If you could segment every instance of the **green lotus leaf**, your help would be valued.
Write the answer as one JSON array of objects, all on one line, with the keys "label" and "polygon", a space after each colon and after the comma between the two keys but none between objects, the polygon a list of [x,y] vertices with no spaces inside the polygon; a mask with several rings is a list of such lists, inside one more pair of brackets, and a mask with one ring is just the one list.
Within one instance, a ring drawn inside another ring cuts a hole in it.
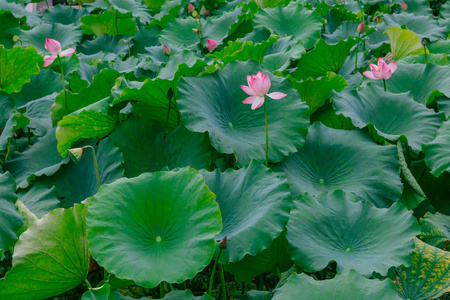
[{"label": "green lotus leaf", "polygon": [[390,41],[391,49],[394,60],[397,60],[405,57],[409,55],[422,54],[424,53],[424,48],[421,43],[421,39],[413,32],[408,30],[397,27],[391,27],[385,32],[389,37]]},{"label": "green lotus leaf", "polygon": [[[413,95],[415,100],[420,103],[426,103],[427,105],[435,100],[436,96],[439,96],[443,94],[450,99],[450,68],[429,63],[427,64],[404,64],[399,62],[397,65],[397,69],[390,79],[386,81],[387,91],[395,93],[400,93],[411,92]],[[379,86],[383,86],[383,82],[381,81],[376,83]]]},{"label": "green lotus leaf", "polygon": [[19,34],[20,33],[19,26],[19,21],[14,17],[12,13],[7,12],[3,11],[0,10],[0,14],[2,19],[2,21],[0,24],[0,44],[4,45],[6,49],[7,48],[12,48],[15,44],[16,43],[12,40],[14,36]]},{"label": "green lotus leaf", "polygon": [[404,0],[396,2],[401,6],[401,2],[405,2],[407,5],[407,12],[412,13],[416,15],[421,15],[430,16],[433,12],[428,2],[427,1],[417,0],[407,0],[403,1]]},{"label": "green lotus leaf", "polygon": [[38,64],[42,59],[37,53],[35,48],[32,46],[25,48],[19,47],[15,47],[9,50],[2,45],[0,45],[0,68],[2,71],[0,74],[0,90],[9,94],[21,92],[20,91],[23,85],[30,81],[31,76],[39,73],[39,69]]},{"label": "green lotus leaf", "polygon": [[370,49],[380,51],[386,52],[390,52],[391,50],[390,41],[389,36],[384,33],[388,30],[388,26],[383,22],[383,23],[376,25],[372,26],[375,30],[373,33],[368,36],[367,43]]},{"label": "green lotus leaf", "polygon": [[435,132],[440,126],[444,118],[444,113],[436,113],[422,104],[414,101],[411,93],[406,93],[396,94],[388,92],[384,92],[383,88],[373,85],[369,83],[365,88],[358,91],[352,91],[333,94],[334,105],[336,112],[351,118],[354,125],[359,128],[367,127],[375,130],[378,135],[392,141],[402,138],[403,134],[407,138],[409,146],[415,150],[420,151],[422,144],[432,141]]},{"label": "green lotus leaf", "polygon": [[433,43],[427,45],[428,50],[432,53],[441,53],[450,54],[450,40],[440,40]]},{"label": "green lotus leaf", "polygon": [[323,34],[323,38],[326,43],[330,45],[336,44],[347,39],[350,36],[355,36],[357,33],[357,26],[361,23],[354,21],[344,21],[331,33],[325,33]]},{"label": "green lotus leaf", "polygon": [[[189,17],[185,19],[177,18],[167,24],[161,32],[160,37],[162,43],[175,46],[182,48],[189,47],[193,47],[199,44],[199,38],[197,33],[192,30],[197,28],[197,26],[194,18]],[[239,17],[242,11],[242,8],[238,8],[230,12],[226,12],[219,16],[208,17],[207,20],[199,19],[199,21],[203,30],[203,37],[205,41],[201,42],[206,45],[206,39],[214,39],[220,46],[225,38],[233,32],[241,21]]]},{"label": "green lotus leaf", "polygon": [[65,116],[61,121],[59,121],[56,129],[57,149],[62,157],[67,157],[67,150],[71,149],[72,144],[80,139],[98,138],[102,138],[109,134],[115,127],[119,120],[118,114],[109,114],[109,99],[106,98],[69,115]]},{"label": "green lotus leaf", "polygon": [[0,10],[2,10],[6,12],[11,12],[14,16],[14,17],[18,19],[22,19],[24,16],[26,19],[26,23],[30,26],[35,26],[35,25],[40,23],[41,21],[39,14],[34,13],[30,12],[25,9],[24,5],[12,2],[5,1],[1,0],[3,1],[0,1]]},{"label": "green lotus leaf", "polygon": [[[19,198],[34,212],[39,211],[44,211],[53,205],[56,205],[56,199],[60,202],[60,206],[67,208],[92,196],[96,193],[98,189],[95,172],[95,168],[91,150],[93,149],[86,148],[85,153],[78,164],[71,161],[67,164],[62,166],[56,173],[51,176],[44,176],[36,177],[31,188],[25,191],[26,195]],[[97,148],[95,144],[98,140],[90,140],[86,143],[76,146],[80,147],[90,145],[96,148],[96,156],[98,164],[100,184],[110,183],[124,175],[124,169],[123,165],[124,159],[122,154],[118,148],[107,138],[100,141]],[[24,197],[26,197],[31,200],[34,206],[29,206],[30,202],[25,202]],[[40,198],[32,199],[33,193]],[[34,189],[37,184],[36,191]]]},{"label": "green lotus leaf", "polygon": [[[414,13],[404,12],[400,14],[388,14],[384,15],[384,19],[388,26],[393,27],[400,27],[403,25],[409,30],[415,33],[420,39],[427,38],[431,41],[435,41],[441,39],[446,39],[449,30],[445,27],[439,26],[438,22],[430,17],[430,15],[424,16],[415,15]],[[423,51],[423,45],[422,48]]]},{"label": "green lotus leaf", "polygon": [[158,77],[162,79],[175,80],[182,76],[197,76],[200,72],[208,64],[202,59],[191,51],[185,50],[177,54],[171,56],[170,61],[158,72]]},{"label": "green lotus leaf", "polygon": [[9,170],[14,177],[17,183],[19,188],[26,188],[35,177],[45,175],[50,176],[57,172],[61,167],[69,162],[69,158],[62,159],[57,150],[57,141],[55,137],[55,129],[53,128],[40,138],[31,146],[22,152],[14,154],[11,159],[5,162],[4,167],[5,170]]},{"label": "green lotus leaf", "polygon": [[437,298],[446,293],[450,292],[450,253],[427,244],[415,238],[415,249],[412,255],[412,264],[409,268],[402,266],[398,269],[399,275],[397,278],[399,292],[403,299],[420,300],[426,300],[432,298]]},{"label": "green lotus leaf", "polygon": [[16,190],[16,184],[14,178],[7,172],[0,175],[0,221],[2,225],[0,228],[0,256],[2,256],[5,251],[10,249],[14,244],[17,240],[17,231],[21,228],[24,223],[24,218],[19,213],[15,204],[17,199]]},{"label": "green lotus leaf", "polygon": [[254,290],[246,292],[244,295],[242,295],[236,299],[243,300],[271,300],[272,298],[272,293],[268,291],[261,291]]},{"label": "green lotus leaf", "polygon": [[[366,200],[370,200],[376,207],[388,207],[400,198],[402,186],[398,172],[399,170],[398,153],[395,146],[379,146],[367,135],[358,130],[348,131],[332,129],[316,122],[310,128],[305,145],[296,153],[292,155],[279,164],[272,167],[285,175],[290,186],[293,197],[303,194],[307,192],[312,196],[316,196],[323,192],[330,192],[341,189],[346,192],[352,192]],[[383,169],[383,175],[378,171]]]},{"label": "green lotus leaf", "polygon": [[[122,295],[118,290],[114,289],[107,283],[106,282],[103,286],[95,288],[90,289],[83,294],[81,300],[133,300],[137,298],[134,298]],[[141,300],[148,299],[147,297],[142,297]]]},{"label": "green lotus leaf", "polygon": [[79,26],[81,24],[79,21],[82,17],[89,14],[89,13],[86,9],[82,8],[75,9],[74,7],[70,6],[59,5],[55,5],[52,9],[47,10],[43,13],[42,18],[43,21],[50,24],[54,23],[66,25],[71,25],[75,24]]},{"label": "green lotus leaf", "polygon": [[175,128],[178,123],[178,114],[175,101],[173,97],[168,97],[176,90],[174,82],[169,80],[158,78],[153,79],[146,79],[140,88],[125,88],[119,98],[113,101],[114,105],[122,102],[129,101],[131,102],[138,115],[144,116],[158,121],[164,124],[167,124],[169,128]]},{"label": "green lotus leaf", "polygon": [[178,87],[178,93],[177,104],[188,129],[197,132],[204,132],[208,131],[212,145],[221,153],[236,153],[238,165],[249,163],[251,159],[264,160],[265,152],[265,127],[263,109],[253,110],[242,102],[247,96],[239,86],[246,84],[246,76],[262,71],[270,78],[272,85],[271,91],[285,92],[288,96],[279,101],[275,101],[267,97],[265,102],[267,107],[269,139],[269,161],[276,162],[282,160],[285,156],[297,151],[304,142],[304,137],[309,126],[308,109],[306,104],[301,102],[296,91],[292,89],[288,80],[277,77],[271,73],[263,70],[255,62],[232,62],[216,73],[198,78],[183,78]]},{"label": "green lotus leaf", "polygon": [[180,299],[187,300],[196,300],[194,299],[201,300],[214,300],[214,298],[206,294],[197,297],[193,295],[193,293],[189,290],[172,290],[172,291],[162,298],[160,299],[169,300],[176,300]]},{"label": "green lotus leaf", "polygon": [[279,6],[275,8],[269,8],[263,9],[256,13],[253,20],[255,27],[265,27],[269,29],[274,33],[281,37],[288,36],[292,36],[296,39],[301,41],[306,49],[312,49],[320,37],[320,33],[323,26],[318,15],[302,6],[300,2],[292,1],[285,7]]},{"label": "green lotus leaf", "polygon": [[84,54],[89,55],[97,54],[99,52],[119,54],[128,54],[128,44],[121,44],[120,40],[124,40],[128,43],[132,42],[131,41],[131,37],[120,36],[116,35],[113,36],[105,34],[100,36],[93,40],[86,41],[79,46],[79,51]]},{"label": "green lotus leaf", "polygon": [[[193,169],[183,168],[176,172],[170,171],[148,173],[129,179],[122,178],[109,185],[104,185],[91,201],[87,218],[89,246],[93,257],[110,272],[121,278],[134,280],[138,284],[145,287],[154,287],[163,281],[174,283],[180,283],[192,277],[208,265],[214,253],[214,237],[222,230],[220,211],[214,195],[206,186],[201,175]],[[177,265],[177,272],[173,272],[173,265]],[[123,255],[124,251],[131,255]]]},{"label": "green lotus leaf", "polygon": [[[254,43],[250,41],[229,41],[227,46],[225,46],[223,50],[212,53],[207,55],[208,57],[213,58],[219,63],[220,63],[222,67],[232,61],[238,60],[243,61],[254,60],[258,61],[262,61],[265,54],[271,45],[272,45],[277,41],[276,37],[270,36],[268,41],[263,41],[260,43]],[[217,68],[215,64],[207,68],[210,73],[213,73]]]},{"label": "green lotus leaf", "polygon": [[123,154],[125,159],[124,167],[126,177],[134,177],[146,172],[150,172],[159,171],[166,166],[170,169],[181,167],[190,166],[196,169],[210,168],[211,164],[211,147],[206,134],[192,133],[182,126],[178,127],[174,131],[167,135],[167,130],[160,123],[144,117],[132,117],[126,122],[119,124],[109,138],[117,145]]},{"label": "green lotus leaf", "polygon": [[35,47],[39,53],[51,54],[45,49],[45,44],[46,38],[51,38],[56,40],[60,42],[62,49],[72,48],[76,48],[77,44],[81,41],[82,35],[82,31],[75,25],[65,25],[57,23],[47,24],[49,23],[42,23],[38,25],[27,31],[22,31],[19,36],[20,40],[23,45],[31,45]]},{"label": "green lotus leaf", "polygon": [[129,12],[131,12],[133,16],[139,19],[141,23],[150,23],[151,19],[151,17],[149,9],[146,4],[141,1],[114,0],[110,0],[110,2],[111,6],[118,10],[120,13],[125,14]]},{"label": "green lotus leaf", "polygon": [[90,87],[81,88],[76,94],[68,91],[66,93],[62,92],[56,97],[55,102],[51,109],[52,120],[54,125],[65,116],[97,102],[107,97],[111,94],[111,90],[116,84],[116,80],[120,75],[118,71],[114,70],[105,69],[93,76],[93,80],[89,86]]},{"label": "green lotus leaf", "polygon": [[[330,261],[336,261],[338,273],[344,273],[351,269],[369,277],[374,271],[386,276],[389,267],[410,263],[410,255],[413,250],[414,238],[420,231],[416,220],[413,216],[403,205],[396,203],[389,208],[377,208],[367,201],[354,201],[359,199],[353,195],[338,191],[327,194],[322,194],[316,198],[305,194],[295,201],[287,228],[286,236],[291,246],[291,257],[297,265],[307,272],[312,272],[324,269]],[[392,231],[392,224],[396,224],[396,229]],[[398,220],[403,220],[399,224]]]},{"label": "green lotus leaf", "polygon": [[266,69],[272,71],[282,71],[289,67],[291,60],[295,60],[300,58],[302,56],[305,49],[303,45],[300,41],[297,41],[291,37],[285,37],[278,39],[278,41],[269,47],[263,59],[262,66]]},{"label": "green lotus leaf", "polygon": [[308,299],[324,300],[327,299],[341,300],[354,299],[377,300],[381,299],[386,300],[400,300],[393,283],[388,279],[382,281],[374,279],[368,279],[351,269],[350,273],[338,275],[334,278],[330,280],[315,280],[311,277],[305,274],[294,274],[290,276],[286,284],[280,288],[275,289],[273,300]]},{"label": "green lotus leaf", "polygon": [[283,272],[287,271],[288,269],[292,267],[293,263],[289,253],[289,244],[286,238],[285,230],[280,236],[274,239],[268,248],[255,256],[247,255],[240,261],[236,263],[231,263],[224,266],[225,270],[233,274],[237,282],[250,282],[259,275],[269,272],[277,275],[278,271]]},{"label": "green lotus leaf", "polygon": [[[216,194],[223,220],[223,230],[215,240],[219,240],[226,235],[228,239],[228,245],[221,255],[220,260],[224,265],[230,262],[235,263],[243,259],[246,254],[254,256],[270,246],[272,240],[280,235],[287,223],[291,206],[291,201],[289,187],[285,178],[278,176],[258,161],[252,160],[249,164],[238,170],[229,169],[222,173],[218,169],[214,172],[201,171],[206,183],[212,192]],[[260,232],[263,227],[265,232]]]},{"label": "green lotus leaf", "polygon": [[299,82],[295,80],[292,80],[293,87],[298,91],[302,100],[308,104],[310,114],[314,113],[317,109],[323,106],[325,102],[330,96],[334,89],[337,93],[341,91],[348,85],[344,77],[335,74],[329,71],[327,75],[317,79],[309,78],[305,81]]},{"label": "green lotus leaf", "polygon": [[[50,95],[53,102],[55,97],[54,93],[62,91],[61,75],[52,71],[51,69],[42,69],[39,73],[30,77],[30,82],[26,83],[19,93],[11,94],[11,98],[14,99],[15,105],[17,107],[24,105],[33,100],[39,99]],[[50,81],[53,84],[49,84]]]},{"label": "green lotus leaf", "polygon": [[14,103],[9,94],[3,93],[5,92],[0,92],[0,128],[5,128],[5,126],[14,108]]},{"label": "green lotus leaf", "polygon": [[35,214],[30,211],[20,200],[17,200],[16,203],[17,208],[19,213],[24,217],[24,223],[22,227],[17,231],[17,236],[20,237],[20,235],[28,229],[38,218]]},{"label": "green lotus leaf", "polygon": [[434,140],[428,143],[422,145],[422,149],[425,155],[425,162],[431,170],[431,174],[438,177],[444,172],[450,172],[450,160],[448,156],[450,153],[449,149],[450,145],[449,139],[450,135],[450,121],[446,121],[448,122],[444,122],[437,132]]},{"label": "green lotus leaf", "polygon": [[422,228],[422,232],[420,236],[421,240],[422,240],[428,244],[437,247],[443,247],[445,242],[450,241],[450,217],[439,213],[433,214],[429,212],[420,220],[420,224]]},{"label": "green lotus leaf", "polygon": [[54,102],[53,94],[37,100],[32,100],[25,105],[20,109],[26,109],[25,116],[31,121],[27,126],[35,136],[41,137],[47,134],[48,131],[52,129],[52,125],[50,115],[50,109]]},{"label": "green lotus leaf", "polygon": [[16,300],[39,300],[54,296],[74,288],[83,282],[88,272],[90,255],[87,247],[85,217],[87,207],[83,204],[79,204],[69,209],[56,209],[33,223],[20,237],[14,249],[12,269],[7,273],[4,281],[0,281],[0,299]]},{"label": "green lotus leaf", "polygon": [[23,204],[29,211],[35,215],[40,218],[49,212],[57,208],[61,208],[61,202],[58,196],[56,188],[54,186],[50,189],[44,184],[36,182],[29,186],[25,189],[19,189],[17,192],[18,197]]},{"label": "green lotus leaf", "polygon": [[[430,53],[428,54],[427,55],[427,63],[430,63],[440,65],[447,65],[450,63],[448,60],[448,55],[446,54],[438,54]],[[425,55],[421,54],[422,55],[411,55],[404,58],[398,61],[407,64],[425,64]]]},{"label": "green lotus leaf", "polygon": [[305,80],[309,77],[317,78],[322,76],[326,76],[329,72],[333,72],[337,74],[344,64],[345,61],[349,55],[352,48],[356,45],[357,41],[354,37],[350,37],[346,40],[343,40],[334,45],[329,45],[322,39],[318,42],[314,50],[303,55],[299,60],[297,70],[292,73],[292,77],[299,81],[301,80]]},{"label": "green lotus leaf", "polygon": [[[160,0],[162,5],[158,5],[160,6],[157,14],[153,16],[153,18],[151,22],[152,26],[154,24],[160,26],[158,27],[164,28],[169,22],[178,17],[179,17],[181,9],[182,9],[182,0],[172,0],[164,1]],[[152,8],[149,4],[148,2],[153,3],[158,1],[151,1],[147,0],[146,2],[149,7]],[[153,8],[152,11],[154,11]]]},{"label": "green lotus leaf", "polygon": [[136,21],[135,23],[132,18],[128,17],[128,14],[124,15],[117,13],[114,14],[109,10],[97,15],[90,15],[82,17],[80,21],[82,22],[81,28],[85,34],[93,34],[98,37],[104,34],[113,35],[134,36],[135,32],[137,29]]},{"label": "green lotus leaf", "polygon": [[13,110],[10,114],[8,119],[4,127],[1,135],[0,136],[0,152],[4,151],[7,149],[10,139],[14,136],[14,132],[19,129],[23,128],[27,125],[29,124],[30,120],[25,116],[19,112]]}]

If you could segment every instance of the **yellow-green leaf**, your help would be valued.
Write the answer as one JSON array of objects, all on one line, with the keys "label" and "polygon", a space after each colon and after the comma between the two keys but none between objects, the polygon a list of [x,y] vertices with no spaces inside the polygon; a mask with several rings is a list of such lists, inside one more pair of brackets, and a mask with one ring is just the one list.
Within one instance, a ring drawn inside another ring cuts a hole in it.
[{"label": "yellow-green leaf", "polygon": [[445,215],[438,213],[434,215],[428,212],[425,216],[421,221],[422,232],[420,238],[425,242],[436,247],[441,248],[445,241],[450,241],[450,216]]},{"label": "yellow-green leaf", "polygon": [[[400,59],[410,55],[424,54],[424,48],[421,43],[421,39],[414,33],[408,30],[397,27],[390,27],[385,33],[389,36],[391,48],[394,60]],[[425,48],[427,53],[430,52]]]}]

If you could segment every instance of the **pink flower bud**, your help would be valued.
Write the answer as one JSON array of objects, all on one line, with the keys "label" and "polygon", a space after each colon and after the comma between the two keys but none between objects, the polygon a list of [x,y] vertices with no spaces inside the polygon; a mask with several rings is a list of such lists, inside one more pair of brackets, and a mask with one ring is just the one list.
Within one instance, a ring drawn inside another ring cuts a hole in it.
[{"label": "pink flower bud", "polygon": [[361,22],[357,27],[357,31],[359,34],[364,33],[365,29],[365,27],[364,22]]},{"label": "pink flower bud", "polygon": [[221,240],[219,244],[219,249],[223,250],[227,248],[227,242],[228,244],[227,237],[228,236],[224,236]]},{"label": "pink flower bud", "polygon": [[208,48],[211,52],[212,51],[217,47],[217,42],[215,40],[211,39],[207,39],[207,42]]},{"label": "pink flower bud", "polygon": [[206,16],[210,15],[209,14],[209,10],[206,10],[204,14]]},{"label": "pink flower bud", "polygon": [[190,3],[189,2],[188,8],[188,12],[191,13],[194,11],[195,11],[195,7]]},{"label": "pink flower bud", "polygon": [[404,2],[402,2],[401,6],[404,11],[406,11],[408,7],[406,3]]},{"label": "pink flower bud", "polygon": [[163,48],[163,52],[165,56],[170,56],[171,52],[170,48],[165,44],[164,44]]}]

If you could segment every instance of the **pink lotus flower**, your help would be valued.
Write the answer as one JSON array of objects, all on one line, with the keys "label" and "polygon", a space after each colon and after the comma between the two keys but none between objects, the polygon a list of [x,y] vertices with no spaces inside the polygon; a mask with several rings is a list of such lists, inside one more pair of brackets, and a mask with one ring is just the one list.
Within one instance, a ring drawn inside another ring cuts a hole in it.
[{"label": "pink lotus flower", "polygon": [[255,75],[247,75],[248,86],[240,85],[244,92],[251,96],[247,98],[242,102],[246,104],[252,104],[251,109],[254,110],[260,107],[264,104],[265,99],[265,95],[271,98],[277,100],[283,98],[288,95],[280,92],[275,92],[267,94],[271,86],[271,83],[269,77],[265,75],[261,72],[259,72]]},{"label": "pink lotus flower", "polygon": [[191,13],[195,10],[195,7],[190,3],[189,2],[188,8],[188,12]]},{"label": "pink lotus flower", "polygon": [[359,34],[364,33],[365,29],[365,27],[364,22],[361,22],[357,27],[357,31]]},{"label": "pink lotus flower", "polygon": [[58,57],[64,56],[68,56],[72,55],[75,51],[75,49],[74,48],[70,48],[66,50],[62,51],[61,46],[61,44],[56,40],[47,38],[45,43],[45,47],[48,51],[52,53],[52,55],[51,56],[47,55],[43,56],[45,61],[43,66],[46,67],[52,64],[54,60]]},{"label": "pink lotus flower", "polygon": [[215,40],[211,39],[207,39],[207,42],[208,48],[211,52],[212,51],[217,47],[217,42]]},{"label": "pink lotus flower", "polygon": [[378,61],[378,65],[372,64],[370,64],[370,67],[371,71],[367,71],[363,72],[363,75],[370,79],[381,79],[385,80],[390,78],[392,74],[393,73],[394,73],[397,67],[395,62],[393,62],[388,65],[386,63],[383,58],[380,57]]},{"label": "pink lotus flower", "polygon": [[401,6],[404,11],[406,11],[408,7],[406,3],[404,2],[402,2]]}]

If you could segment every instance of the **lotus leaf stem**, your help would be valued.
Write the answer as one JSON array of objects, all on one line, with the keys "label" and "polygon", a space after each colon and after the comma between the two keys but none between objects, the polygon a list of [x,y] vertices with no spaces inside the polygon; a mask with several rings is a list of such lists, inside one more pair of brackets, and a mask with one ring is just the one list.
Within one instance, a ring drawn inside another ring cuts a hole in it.
[{"label": "lotus leaf stem", "polygon": [[93,289],[92,288],[92,287],[87,278],[85,278],[84,281],[86,284],[89,290]]},{"label": "lotus leaf stem", "polygon": [[222,299],[225,300],[227,299],[227,295],[225,279],[224,274],[223,265],[219,263],[219,269],[221,282],[222,288]]},{"label": "lotus leaf stem", "polygon": [[160,298],[163,298],[165,295],[165,289],[164,282],[161,282],[159,286],[160,288]]},{"label": "lotus leaf stem", "polygon": [[220,257],[222,250],[223,249],[219,249],[219,252],[213,266],[210,278],[209,286],[208,291],[208,295],[211,296],[212,296],[212,288],[214,279],[214,275],[217,267],[218,261]]},{"label": "lotus leaf stem", "polygon": [[95,151],[95,150],[92,146],[88,145],[86,146],[85,147],[85,148],[89,148],[92,149],[94,165],[95,166],[95,170],[97,182],[98,189],[99,189],[101,184],[100,183],[98,167]]},{"label": "lotus leaf stem", "polygon": [[267,114],[266,103],[263,104],[264,109],[265,123],[266,140],[265,155],[265,164],[267,168],[268,166],[269,161],[268,150],[269,141],[268,132],[268,127]]}]

